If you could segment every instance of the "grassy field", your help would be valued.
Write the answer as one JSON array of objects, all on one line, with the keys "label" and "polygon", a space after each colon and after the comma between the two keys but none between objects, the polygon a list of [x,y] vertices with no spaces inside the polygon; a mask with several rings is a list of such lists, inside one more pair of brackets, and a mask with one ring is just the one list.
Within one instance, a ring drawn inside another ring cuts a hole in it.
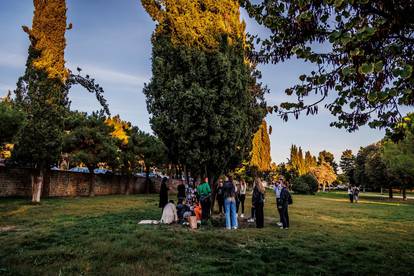
[{"label": "grassy field", "polygon": [[[406,275],[414,273],[414,199],[407,202],[382,200],[362,195],[360,204],[348,204],[345,193],[332,193],[313,196],[294,196],[294,204],[290,207],[291,227],[288,231],[276,227],[276,213],[273,194],[269,193],[265,208],[265,229],[257,229],[244,223],[244,228],[234,231],[227,231],[218,226],[207,226],[196,231],[191,231],[182,226],[149,225],[143,226],[136,224],[140,219],[159,219],[160,211],[157,207],[157,196],[134,195],[130,196],[111,196],[91,198],[46,199],[39,205],[32,205],[22,199],[0,199],[0,275],[153,275],[176,274],[241,274],[246,275],[277,274],[402,274]],[[250,199],[246,199],[250,210]]]}]

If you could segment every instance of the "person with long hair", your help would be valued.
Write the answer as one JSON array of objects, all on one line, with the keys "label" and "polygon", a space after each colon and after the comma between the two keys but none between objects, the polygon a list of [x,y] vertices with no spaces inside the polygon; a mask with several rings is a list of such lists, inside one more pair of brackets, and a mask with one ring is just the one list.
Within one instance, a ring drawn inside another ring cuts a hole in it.
[{"label": "person with long hair", "polygon": [[244,218],[245,206],[245,202],[247,186],[245,180],[243,179],[241,179],[240,184],[239,198],[241,206],[241,218]]},{"label": "person with long hair", "polygon": [[236,193],[234,184],[231,177],[229,176],[230,177],[226,177],[226,180],[223,186],[224,205],[225,209],[226,227],[228,229],[236,229],[238,228],[238,224],[236,210]]},{"label": "person with long hair", "polygon": [[218,206],[219,210],[219,214],[222,215],[223,213],[224,205],[223,188],[223,180],[220,178],[218,181],[217,190],[216,190]]},{"label": "person with long hair", "polygon": [[163,208],[162,209],[168,204],[168,192],[169,188],[167,186],[167,182],[168,180],[165,176],[162,180],[159,195],[160,199],[159,200],[159,208]]},{"label": "person with long hair", "polygon": [[255,186],[253,192],[253,196],[252,201],[255,209],[256,215],[256,227],[259,228],[263,228],[264,226],[264,210],[265,193],[265,189],[262,182],[259,178],[255,178]]}]

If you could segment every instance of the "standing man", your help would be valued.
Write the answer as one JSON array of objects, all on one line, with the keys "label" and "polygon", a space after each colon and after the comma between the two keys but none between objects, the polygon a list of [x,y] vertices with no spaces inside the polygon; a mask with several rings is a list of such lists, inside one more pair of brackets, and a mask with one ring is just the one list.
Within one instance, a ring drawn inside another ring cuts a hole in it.
[{"label": "standing man", "polygon": [[276,183],[275,187],[274,188],[275,193],[276,197],[276,205],[279,215],[279,221],[277,224],[280,228],[282,225],[282,212],[280,195],[281,195],[283,179],[281,176]]},{"label": "standing man", "polygon": [[208,178],[206,176],[203,183],[197,187],[197,193],[200,199],[201,206],[202,210],[202,222],[204,222],[204,223],[208,220],[210,216],[211,202],[210,195],[211,197],[211,190],[210,186],[208,182]]},{"label": "standing man", "polygon": [[290,194],[287,188],[287,186],[285,182],[282,183],[282,188],[280,196],[281,206],[280,205],[281,212],[281,216],[282,226],[279,228],[284,229],[288,229],[289,227],[289,220],[288,209],[288,205],[292,203],[292,199]]}]

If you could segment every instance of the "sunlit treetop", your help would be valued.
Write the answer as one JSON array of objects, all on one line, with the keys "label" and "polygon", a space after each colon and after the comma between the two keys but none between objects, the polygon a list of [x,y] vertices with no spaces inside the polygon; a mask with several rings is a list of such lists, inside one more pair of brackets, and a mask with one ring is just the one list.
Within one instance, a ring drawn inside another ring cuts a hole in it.
[{"label": "sunlit treetop", "polygon": [[26,33],[28,33],[33,47],[40,52],[40,56],[33,61],[33,65],[37,69],[46,71],[50,79],[59,79],[65,82],[68,76],[68,72],[65,67],[64,52],[66,44],[65,38],[66,22],[66,5],[65,0],[33,0],[34,6],[34,15],[33,17],[32,30],[25,26],[23,28]]},{"label": "sunlit treetop", "polygon": [[234,0],[141,0],[142,4],[153,20],[158,23],[154,36],[156,37],[161,34],[166,34],[171,35],[171,40],[174,45],[183,45],[191,47],[197,47],[206,50],[213,50],[218,47],[222,36],[226,35],[230,44],[236,40],[244,40],[245,30],[245,23],[240,21],[239,2]]},{"label": "sunlit treetop", "polygon": [[270,171],[271,167],[271,160],[270,149],[271,151],[269,134],[268,134],[266,121],[263,121],[259,129],[255,134],[252,143],[252,150],[251,155],[250,166],[256,167],[260,172],[266,172]]},{"label": "sunlit treetop", "polygon": [[128,132],[131,128],[131,124],[129,122],[123,121],[120,119],[119,115],[113,117],[106,120],[105,123],[110,126],[113,126],[114,130],[112,133],[112,137],[113,137],[119,140],[122,144],[127,145],[128,143],[128,139],[129,137]]}]

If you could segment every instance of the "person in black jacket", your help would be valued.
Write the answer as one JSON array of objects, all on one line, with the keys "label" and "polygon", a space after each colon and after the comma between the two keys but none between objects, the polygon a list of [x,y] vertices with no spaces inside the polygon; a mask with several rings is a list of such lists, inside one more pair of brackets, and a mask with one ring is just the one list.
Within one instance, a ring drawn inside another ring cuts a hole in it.
[{"label": "person in black jacket", "polygon": [[217,189],[216,194],[217,192],[217,199],[219,210],[219,214],[223,214],[224,204],[223,187],[223,180],[220,178],[218,182]]},{"label": "person in black jacket", "polygon": [[159,205],[159,207],[163,209],[168,203],[168,190],[167,183],[168,179],[165,177],[164,177],[161,184],[159,196],[160,196]]},{"label": "person in black jacket", "polygon": [[177,187],[177,195],[178,201],[183,201],[186,197],[186,188],[183,182],[183,180],[180,180],[180,184]]},{"label": "person in black jacket", "polygon": [[280,196],[280,206],[277,207],[280,208],[281,208],[281,218],[282,226],[279,228],[284,229],[288,229],[289,227],[289,222],[288,207],[290,203],[291,199],[291,196],[287,188],[287,184],[284,182],[282,182],[282,188]]},{"label": "person in black jacket", "polygon": [[263,212],[264,207],[265,195],[264,196],[265,190],[265,189],[260,179],[256,177],[255,182],[255,186],[253,192],[252,202],[254,206],[256,214],[256,227],[259,228],[263,228],[264,226],[264,210]]}]

